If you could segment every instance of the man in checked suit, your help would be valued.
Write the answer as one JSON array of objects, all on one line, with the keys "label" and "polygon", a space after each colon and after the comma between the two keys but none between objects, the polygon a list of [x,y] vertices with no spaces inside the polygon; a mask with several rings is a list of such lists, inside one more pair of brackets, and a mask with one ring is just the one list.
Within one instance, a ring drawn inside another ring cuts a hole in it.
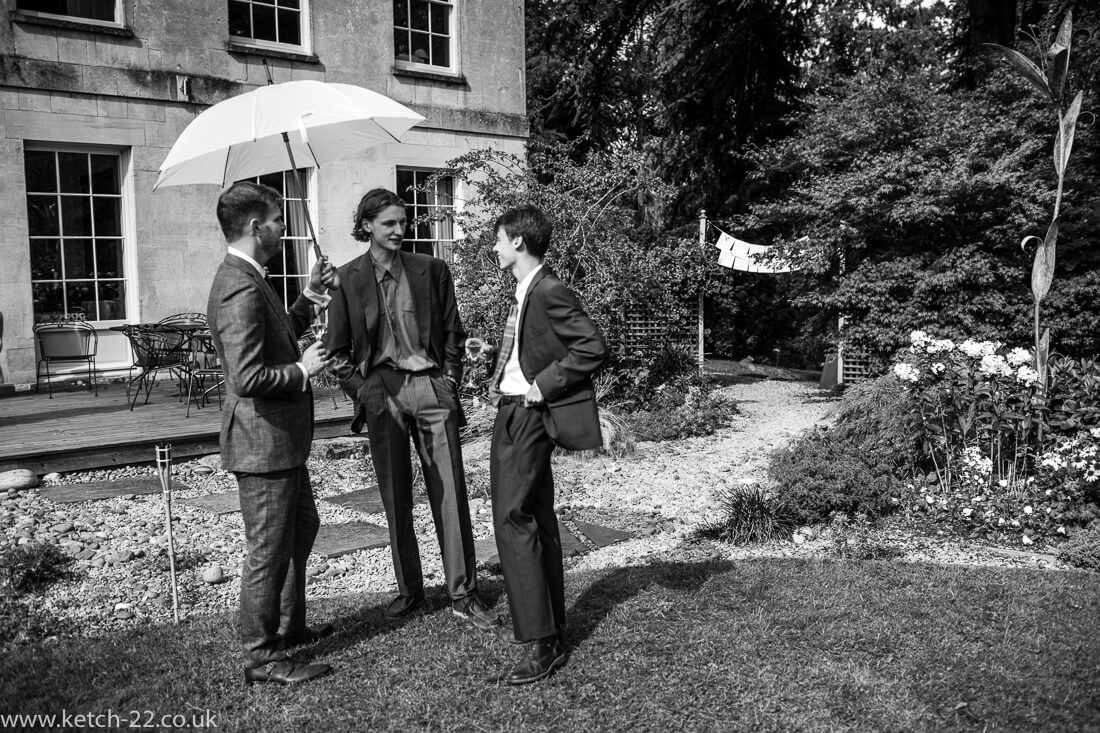
[{"label": "man in checked suit", "polygon": [[410,438],[418,451],[441,554],[452,612],[482,630],[491,630],[499,620],[476,596],[476,561],[459,436],[464,420],[457,394],[465,336],[458,314],[453,282],[447,265],[438,258],[401,251],[406,221],[404,202],[393,192],[378,187],[363,196],[354,215],[353,237],[370,245],[367,252],[340,268],[341,287],[334,295],[330,310],[327,346],[334,360],[333,371],[355,403],[356,415],[351,428],[356,433],[366,424],[372,458],[389,527],[392,556],[399,593],[384,611],[385,617],[396,618],[409,615],[425,602],[422,569],[414,526]]},{"label": "man in checked suit", "polygon": [[281,252],[285,226],[280,195],[271,187],[241,181],[222,191],[216,213],[229,249],[213,280],[207,310],[212,339],[225,373],[227,388],[220,439],[222,466],[237,476],[247,551],[241,579],[241,633],[246,664],[244,681],[294,684],[331,672],[329,665],[300,663],[289,655],[288,648],[313,642],[333,631],[331,624],[313,628],[306,625],[305,595],[306,563],[320,524],[306,466],[313,435],[313,402],[309,379],[327,367],[327,355],[319,342],[300,353],[297,338],[309,327],[311,304],[323,305],[331,298],[322,291],[338,285],[334,266],[321,258],[312,269],[308,287],[287,312],[270,284],[265,281],[264,263]]},{"label": "man in checked suit", "polygon": [[571,450],[597,449],[603,444],[591,377],[607,358],[604,338],[568,288],[541,264],[551,240],[552,226],[543,213],[533,205],[508,210],[496,220],[494,249],[500,269],[510,271],[518,283],[490,384],[491,395],[498,407],[493,433],[490,464],[494,527],[513,626],[513,641],[527,644],[527,652],[505,679],[511,685],[540,681],[566,662],[564,580],[560,535],[555,511],[551,455],[556,445]]}]

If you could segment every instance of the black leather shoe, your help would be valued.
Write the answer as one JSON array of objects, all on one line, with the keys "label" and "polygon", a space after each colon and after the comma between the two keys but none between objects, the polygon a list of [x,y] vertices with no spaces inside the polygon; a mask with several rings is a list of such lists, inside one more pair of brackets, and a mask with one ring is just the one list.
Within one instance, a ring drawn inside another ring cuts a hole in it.
[{"label": "black leather shoe", "polygon": [[307,664],[298,662],[290,658],[281,660],[250,668],[244,669],[244,678],[247,685],[259,682],[273,682],[285,685],[297,684],[331,673],[332,669],[328,664]]},{"label": "black leather shoe", "polygon": [[452,614],[467,620],[478,629],[484,631],[491,631],[498,626],[500,620],[498,614],[487,608],[477,596],[473,594],[453,601],[451,606]]},{"label": "black leather shoe", "polygon": [[314,627],[306,627],[304,631],[299,635],[295,637],[285,639],[285,646],[288,648],[311,644],[333,634],[335,630],[332,624],[327,623]]},{"label": "black leather shoe", "polygon": [[419,591],[410,596],[399,595],[387,606],[383,613],[388,618],[400,618],[409,615],[423,605],[425,601],[424,591]]},{"label": "black leather shoe", "polygon": [[564,642],[560,636],[555,635],[530,643],[526,657],[517,663],[505,680],[510,686],[535,682],[543,679],[550,675],[555,669],[565,664],[567,657],[567,652]]}]

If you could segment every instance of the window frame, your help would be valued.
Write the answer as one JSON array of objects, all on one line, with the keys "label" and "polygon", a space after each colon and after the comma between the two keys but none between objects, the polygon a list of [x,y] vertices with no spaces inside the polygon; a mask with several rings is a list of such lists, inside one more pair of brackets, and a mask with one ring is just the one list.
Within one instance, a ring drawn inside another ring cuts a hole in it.
[{"label": "window frame", "polygon": [[[416,203],[415,192],[399,189],[398,176],[404,172],[413,174],[413,187],[422,185],[422,179],[441,173],[446,173],[445,169],[411,165],[396,165],[394,171],[394,190],[406,202],[407,224],[402,248],[409,244],[412,248],[404,251],[416,252],[416,243],[432,242],[432,256],[443,260],[450,265],[454,263],[454,246],[460,237],[457,223],[458,205],[458,179],[453,175],[445,175],[451,180],[450,205],[430,204],[421,205]],[[451,237],[446,239],[438,236],[428,239],[423,239],[409,235],[411,231],[415,236],[415,220],[426,213],[418,210],[422,208],[439,210],[450,209]],[[438,189],[432,195],[439,197]]]},{"label": "window frame", "polygon": [[106,29],[126,30],[123,4],[125,0],[113,0],[114,8],[114,19],[110,21],[84,17],[79,15],[62,14],[19,8],[17,2],[15,11],[18,15],[18,20],[33,20],[54,21],[90,26],[94,26]]},{"label": "window frame", "polygon": [[[308,228],[304,231],[289,235],[290,219],[287,207],[287,176],[294,174],[294,169],[288,169],[267,175],[281,174],[283,178],[283,187],[280,194],[283,198],[283,213],[288,231],[282,238],[283,244],[281,269],[287,255],[287,246],[293,244],[294,248],[300,245],[305,247],[304,272],[289,275],[282,271],[273,272],[269,278],[280,299],[288,310],[295,300],[288,297],[287,281],[293,279],[298,280],[300,284],[298,292],[304,291],[309,281],[310,271],[317,259],[312,243],[312,238]],[[302,166],[296,170],[305,171],[306,183],[305,206],[312,221],[317,221],[317,168]],[[255,176],[243,180],[258,182],[265,176]],[[292,200],[301,200],[295,196]],[[302,226],[307,226],[303,220]]]},{"label": "window frame", "polygon": [[[458,77],[461,76],[460,51],[458,38],[459,34],[460,0],[407,0],[411,14],[412,2],[424,2],[430,5],[444,5],[450,8],[448,43],[448,51],[450,59],[450,65],[446,66],[432,64],[397,58],[397,48],[394,46],[392,53],[394,68],[399,70]],[[391,39],[399,28],[394,9],[391,4],[391,15],[393,21],[391,25]],[[411,23],[407,17],[406,24],[399,27],[406,32],[412,33]]]},{"label": "window frame", "polygon": [[[107,240],[121,239],[121,277],[108,279],[122,282],[123,289],[124,316],[117,318],[98,318],[85,316],[85,320],[100,329],[132,322],[136,315],[139,305],[137,273],[136,224],[134,202],[136,194],[132,166],[132,151],[128,148],[44,141],[24,141],[23,152],[46,152],[54,154],[109,155],[116,157],[118,167],[120,232],[118,236],[103,236]],[[33,285],[38,282],[60,282],[63,288],[71,281],[67,278],[39,280],[34,278],[30,245],[36,239],[58,239],[63,257],[65,237],[59,228],[57,236],[32,235],[29,228],[30,222],[28,217],[28,229],[26,239],[28,249],[29,283],[33,291]],[[31,192],[28,187],[24,156],[23,171],[24,175],[23,196],[28,203],[30,195],[62,195],[63,191],[49,192]],[[73,282],[88,281],[98,284],[100,280],[97,266],[92,278],[73,278]],[[34,308],[32,295],[31,319],[36,323],[41,322]],[[95,243],[98,239],[94,234],[87,236],[75,236],[71,239],[88,239]],[[61,317],[73,314],[71,307]],[[95,196],[94,192],[89,191],[88,197]]]},{"label": "window frame", "polygon": [[[226,20],[226,28],[230,45],[250,50],[279,52],[288,54],[309,56],[313,55],[312,36],[311,5],[310,0],[300,0],[299,12],[300,16],[299,30],[302,43],[298,45],[255,38],[250,36],[241,36],[232,34],[229,30],[228,9],[230,0],[226,0],[227,15]],[[255,4],[257,0],[236,0],[240,2],[246,2],[251,6]]]}]

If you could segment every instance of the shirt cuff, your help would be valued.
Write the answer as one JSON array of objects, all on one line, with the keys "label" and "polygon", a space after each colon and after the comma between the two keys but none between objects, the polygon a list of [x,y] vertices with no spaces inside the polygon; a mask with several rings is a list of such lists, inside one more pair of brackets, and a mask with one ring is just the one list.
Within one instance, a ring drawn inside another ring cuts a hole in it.
[{"label": "shirt cuff", "polygon": [[330,294],[315,292],[308,284],[303,291],[304,296],[315,304],[322,307],[327,307],[332,298]]},{"label": "shirt cuff", "polygon": [[299,362],[295,362],[302,372],[304,377],[304,381],[302,389],[303,392],[307,390],[309,386],[310,382],[310,378],[308,370],[303,363]]}]

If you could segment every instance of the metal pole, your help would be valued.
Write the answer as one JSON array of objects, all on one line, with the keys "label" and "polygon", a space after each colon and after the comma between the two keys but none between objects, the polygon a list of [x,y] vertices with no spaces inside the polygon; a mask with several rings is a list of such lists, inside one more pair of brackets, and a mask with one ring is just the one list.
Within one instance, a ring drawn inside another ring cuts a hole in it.
[{"label": "metal pole", "polygon": [[[292,174],[299,186],[299,193],[302,201],[304,214],[311,237],[315,256],[319,259],[324,259],[313,224],[306,199],[306,183],[297,168],[287,132],[281,133],[290,162]],[[267,75],[268,85],[274,85],[272,73],[266,59],[262,60]]]},{"label": "metal pole", "polygon": [[[697,359],[700,371],[704,369],[704,334],[705,330],[704,321],[704,298],[702,286],[700,288],[697,305]],[[701,209],[699,215],[699,240],[701,248],[705,250],[706,242],[706,233],[707,219],[705,209]]]},{"label": "metal pole", "polygon": [[175,563],[175,550],[172,524],[171,501],[171,444],[165,443],[156,445],[156,463],[161,484],[166,516],[168,543],[168,551],[172,592],[173,613],[175,622],[178,626],[180,621],[179,616],[178,591]]}]

